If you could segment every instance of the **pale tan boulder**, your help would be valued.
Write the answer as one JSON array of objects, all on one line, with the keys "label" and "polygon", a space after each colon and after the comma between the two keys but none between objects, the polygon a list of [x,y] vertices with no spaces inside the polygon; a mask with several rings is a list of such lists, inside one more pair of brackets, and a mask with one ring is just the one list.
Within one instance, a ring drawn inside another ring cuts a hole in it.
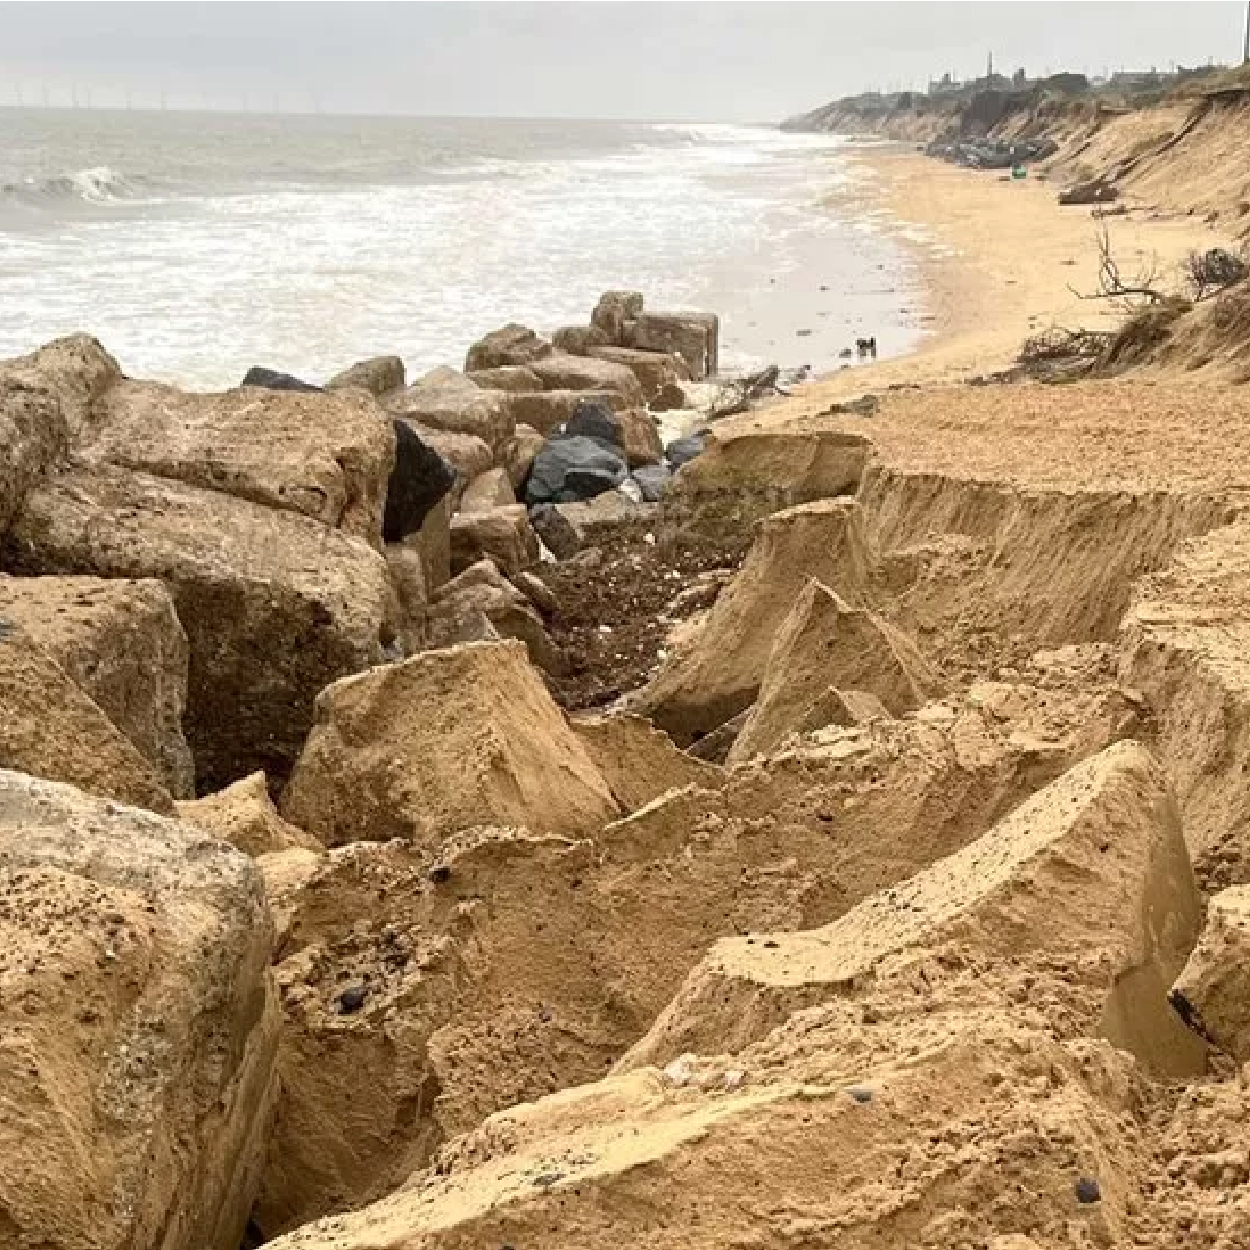
[{"label": "pale tan boulder", "polygon": [[270,796],[265,775],[258,772],[235,783],[220,792],[199,799],[177,802],[178,819],[226,842],[254,858],[294,849],[317,851],[323,850],[318,840],[281,818]]},{"label": "pale tan boulder", "polygon": [[782,511],[759,522],[753,545],[739,573],[717,599],[693,644],[665,665],[641,695],[639,709],[683,745],[725,723],[755,701],[776,638],[799,593],[813,577],[832,589],[850,606],[864,605],[872,568],[858,505],[843,501],[821,501]]},{"label": "pale tan boulder", "polygon": [[502,468],[495,468],[487,471],[472,480],[466,488],[460,502],[460,511],[464,513],[490,511],[497,508],[514,506],[517,501],[507,470]]},{"label": "pale tan boulder", "polygon": [[412,429],[456,471],[456,482],[448,496],[453,507],[457,506],[462,495],[469,482],[492,468],[495,462],[495,453],[489,444],[477,436],[423,425],[417,422],[408,422]]},{"label": "pale tan boulder", "polygon": [[731,765],[778,748],[788,736],[849,719],[851,715],[837,689],[860,690],[879,702],[886,714],[901,715],[920,706],[938,685],[913,643],[867,608],[853,608],[822,583],[813,579],[802,589],[779,630],[761,680],[759,694],[726,760]]},{"label": "pale tan boulder", "polygon": [[393,593],[391,626],[396,639],[404,655],[410,655],[424,648],[428,635],[429,600],[430,595],[426,563],[416,546],[401,544],[387,544],[385,555],[391,589]]},{"label": "pale tan boulder", "polygon": [[1238,885],[1217,893],[1209,902],[1205,924],[1197,945],[1172,990],[1172,1003],[1195,1031],[1241,1064],[1250,1062],[1250,885]]},{"label": "pale tan boulder", "polygon": [[509,404],[509,397],[502,392],[478,386],[463,374],[445,366],[423,375],[404,389],[386,396],[385,404],[389,413],[418,425],[479,438],[495,452],[511,437],[516,423]]},{"label": "pale tan boulder", "polygon": [[558,351],[573,355],[593,355],[595,348],[610,345],[610,339],[607,333],[598,326],[564,326],[552,334],[552,346]]},{"label": "pale tan boulder", "polygon": [[163,812],[173,812],[173,800],[154,767],[108,718],[98,705],[34,642],[29,634],[0,611],[0,768],[73,784],[88,793]]},{"label": "pale tan boulder", "polygon": [[631,715],[578,717],[572,720],[572,728],[608,784],[613,796],[623,811],[632,813],[669,791],[694,785],[712,791],[723,784],[724,774],[717,766],[701,761],[682,751],[665,734],[643,718]]},{"label": "pale tan boulder", "polygon": [[682,381],[691,381],[690,368],[683,357],[664,352],[648,351],[616,346],[591,347],[587,354],[594,357],[627,367],[634,373],[642,389],[645,401],[649,406],[663,395],[672,394]]},{"label": "pale tan boulder", "polygon": [[551,354],[551,344],[531,329],[517,323],[509,324],[488,334],[473,344],[468,351],[465,368],[467,372],[511,366],[529,366],[535,361]]},{"label": "pale tan boulder", "polygon": [[525,505],[514,504],[509,506],[498,506],[485,510],[462,512],[452,518],[450,530],[452,575],[456,575],[486,556],[490,557],[506,575],[537,565],[539,558],[538,538],[529,522]]},{"label": "pale tan boulder", "polygon": [[626,331],[627,346],[648,351],[669,353],[684,358],[693,381],[700,381],[718,373],[719,318],[714,314],[694,313],[665,313],[640,311]]},{"label": "pale tan boulder", "polygon": [[189,656],[187,638],[165,585],[156,579],[134,580],[85,577],[0,577],[0,617],[19,625],[97,705],[157,771],[166,788],[176,797],[190,797],[194,788],[194,764],[182,728],[187,696]]},{"label": "pale tan boulder", "polygon": [[449,647],[459,643],[488,640],[516,639],[524,643],[531,663],[548,674],[559,675],[564,669],[563,659],[547,632],[541,616],[529,597],[502,574],[492,560],[484,559],[472,565],[436,592],[428,609],[426,645],[433,648]]},{"label": "pale tan boulder", "polygon": [[549,438],[574,417],[580,405],[587,401],[601,403],[616,412],[630,406],[632,399],[622,390],[557,388],[532,392],[520,393],[509,396],[508,402],[510,411],[519,426],[530,427]]},{"label": "pale tan boulder", "polygon": [[500,459],[507,471],[514,492],[519,492],[525,483],[535,459],[546,441],[545,437],[537,430],[525,423],[519,423],[512,438],[508,440],[501,452]]},{"label": "pale tan boulder", "polygon": [[0,1200],[6,1245],[64,1250],[237,1250],[256,1194],[276,1093],[277,1008],[269,967],[273,933],[258,872],[247,856],[178,822],[89,797],[70,787],[0,772],[0,1026]]},{"label": "pale tan boulder", "polygon": [[617,812],[608,787],[548,694],[519,642],[471,644],[431,652],[330,685],[317,700],[317,719],[280,805],[285,817],[332,845],[354,840],[406,837],[428,846],[461,829],[484,823],[515,825],[546,833],[581,833],[596,829]]},{"label": "pale tan boulder", "polygon": [[389,420],[373,398],[358,392],[326,393],[282,391],[247,385],[221,394],[195,394],[157,383],[118,380],[95,400],[79,437],[80,453],[88,463],[109,463],[232,495],[274,508],[301,514],[380,546],[387,486],[395,455],[395,436]]},{"label": "pale tan boulder", "polygon": [[332,377],[326,384],[326,390],[363,389],[376,396],[382,396],[404,387],[406,379],[405,367],[401,358],[393,355],[384,355],[360,361]]},{"label": "pale tan boulder", "polygon": [[534,392],[542,390],[542,383],[536,374],[524,366],[512,365],[469,371],[464,375],[480,387],[512,393]]},{"label": "pale tan boulder", "polygon": [[664,456],[664,448],[657,420],[644,408],[631,408],[618,411],[614,414],[621,431],[621,447],[630,469],[662,463]]},{"label": "pale tan boulder", "polygon": [[[1124,741],[1083,762],[1029,799],[982,837],[888,891],[876,894],[823,929],[774,936],[768,942],[734,937],[716,944],[626,1062],[628,1066],[664,1065],[684,1053],[730,1054],[762,1039],[796,1012],[851,994],[860,986],[884,1000],[893,986],[910,999],[906,985],[917,966],[951,969],[946,978],[929,977],[926,1011],[946,1011],[967,990],[1007,1005],[1021,958],[1032,968],[1030,1002],[1040,1011],[1050,998],[1068,1030],[1100,1034],[1159,1072],[1187,1075],[1203,1071],[1206,1049],[1170,1007],[1166,994],[1199,937],[1201,907],[1174,803],[1161,769],[1141,745]],[[974,966],[984,969],[967,987],[957,970]]]},{"label": "pale tan boulder", "polygon": [[450,529],[453,510],[451,497],[445,497],[426,517],[420,530],[414,535],[409,535],[402,544],[407,549],[418,553],[422,562],[426,595],[431,594],[451,578],[451,548]]},{"label": "pale tan boulder", "polygon": [[633,372],[622,365],[589,357],[575,356],[564,353],[555,353],[528,365],[548,390],[603,391],[619,393],[630,406],[642,406],[644,402],[642,390]]},{"label": "pale tan boulder", "polygon": [[168,586],[191,646],[186,728],[201,790],[218,789],[256,770],[284,776],[311,723],[313,698],[327,683],[377,661],[389,590],[385,560],[365,542],[295,513],[270,509],[231,496],[109,466],[64,473],[33,493],[4,547],[9,566],[25,573],[66,573],[129,578],[160,578]]},{"label": "pale tan boulder", "polygon": [[80,333],[56,339],[27,355],[0,362],[0,373],[21,391],[37,393],[50,400],[61,416],[71,443],[77,440],[96,401],[123,377],[116,360],[91,336]]},{"label": "pale tan boulder", "polygon": [[591,316],[592,325],[602,330],[611,343],[620,345],[625,343],[632,324],[642,312],[644,305],[644,296],[638,291],[616,290],[605,292],[600,298]]}]

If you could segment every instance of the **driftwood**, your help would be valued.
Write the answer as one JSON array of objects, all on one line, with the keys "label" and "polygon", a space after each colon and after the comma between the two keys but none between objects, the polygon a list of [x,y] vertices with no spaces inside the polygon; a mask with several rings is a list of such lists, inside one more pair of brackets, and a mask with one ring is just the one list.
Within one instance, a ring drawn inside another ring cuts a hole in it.
[{"label": "driftwood", "polygon": [[1082,300],[1114,299],[1122,301],[1130,307],[1139,300],[1152,304],[1160,303],[1166,296],[1160,285],[1161,276],[1157,257],[1153,258],[1134,274],[1126,278],[1112,250],[1109,231],[1105,222],[1099,222],[1097,237],[1099,260],[1098,289],[1092,293],[1082,293],[1070,285],[1068,289]]},{"label": "driftwood", "polygon": [[753,401],[771,394],[784,395],[788,394],[778,384],[781,369],[776,365],[771,365],[764,369],[732,381],[722,387],[708,413],[710,419],[719,419],[748,411]]}]

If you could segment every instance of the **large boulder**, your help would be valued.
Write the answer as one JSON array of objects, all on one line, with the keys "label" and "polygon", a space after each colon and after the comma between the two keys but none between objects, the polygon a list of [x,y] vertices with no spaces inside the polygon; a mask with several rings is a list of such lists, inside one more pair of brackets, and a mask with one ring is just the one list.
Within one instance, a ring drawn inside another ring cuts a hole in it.
[{"label": "large boulder", "polygon": [[601,330],[612,344],[622,345],[626,343],[633,323],[643,311],[644,298],[641,292],[622,290],[606,291],[600,298],[591,316],[592,325]]},{"label": "large boulder", "polygon": [[539,557],[538,539],[528,520],[526,507],[517,504],[461,513],[451,519],[451,570],[454,577],[484,557],[490,557],[506,575],[519,572],[538,563]]},{"label": "large boulder", "polygon": [[404,837],[432,847],[452,833],[479,824],[514,825],[546,833],[586,833],[599,827],[617,812],[607,786],[553,702],[519,642],[468,644],[426,654],[332,684],[317,699],[317,719],[281,803],[286,818],[333,845],[356,840]]},{"label": "large boulder", "polygon": [[380,545],[383,515],[395,453],[395,439],[390,423],[372,398],[360,393],[310,394],[247,386],[221,394],[186,393],[162,384],[119,380],[94,401],[79,439],[81,456],[89,463],[109,463],[233,495],[271,507],[299,513]]},{"label": "large boulder", "polygon": [[393,596],[391,607],[391,624],[395,641],[403,655],[409,655],[425,648],[428,631],[428,612],[430,589],[425,560],[414,544],[388,544],[384,552]]},{"label": "large boulder", "polygon": [[250,367],[239,386],[243,387],[279,391],[307,393],[321,392],[323,388],[307,382],[293,375],[263,366]]},{"label": "large boulder", "polygon": [[514,393],[542,391],[542,384],[537,375],[527,368],[519,365],[511,365],[484,369],[479,369],[466,372],[465,376],[480,387]]},{"label": "large boulder", "polygon": [[214,790],[257,770],[284,776],[312,720],[312,699],[329,682],[377,661],[387,598],[387,570],[382,556],[360,540],[295,513],[268,508],[224,494],[108,466],[68,472],[33,492],[3,548],[9,567],[28,574],[88,574],[102,577],[159,578],[167,584],[191,645],[186,732],[194,756],[200,789]]},{"label": "large boulder", "polygon": [[403,390],[392,393],[385,398],[386,407],[394,415],[421,425],[480,438],[496,452],[512,435],[516,422],[510,409],[507,396],[500,391],[482,388],[460,373],[447,367],[441,367],[422,376]]},{"label": "large boulder", "polygon": [[0,613],[0,768],[71,783],[89,793],[162,812],[173,812],[173,801],[156,770],[92,700],[32,639],[24,630]]},{"label": "large boulder", "polygon": [[405,367],[401,358],[393,355],[384,355],[364,360],[333,376],[326,384],[327,390],[363,389],[376,396],[382,396],[404,387],[406,379]]},{"label": "large boulder", "polygon": [[508,366],[526,366],[551,354],[551,344],[531,329],[517,323],[509,324],[486,335],[471,346],[466,357],[465,371],[475,371]]},{"label": "large boulder", "polygon": [[474,641],[515,639],[524,643],[531,663],[548,674],[557,675],[563,670],[562,657],[547,633],[542,618],[530,598],[502,574],[491,559],[483,559],[455,577],[432,596],[428,614],[429,646],[436,648]]},{"label": "large boulder", "polygon": [[28,490],[67,454],[72,441],[94,399],[121,376],[117,363],[95,340],[83,335],[57,340],[30,355],[0,362],[0,536],[19,512]]},{"label": "large boulder", "polygon": [[387,543],[395,543],[420,530],[430,512],[456,484],[456,471],[410,423],[396,418],[393,422],[396,449],[394,464],[388,481],[382,531],[383,540]]},{"label": "large boulder", "polygon": [[631,400],[622,392],[613,390],[553,389],[509,395],[509,408],[517,423],[532,427],[545,436],[552,436],[571,419],[583,402],[597,402],[613,410],[628,408]]},{"label": "large boulder", "polygon": [[562,353],[555,353],[530,364],[529,368],[538,376],[547,390],[588,390],[618,392],[629,406],[642,406],[644,402],[643,392],[633,372],[625,366],[608,361]]},{"label": "large boulder", "polygon": [[516,497],[507,470],[503,468],[493,468],[473,479],[466,488],[461,500],[460,508],[463,513],[489,511],[497,508],[510,506],[516,504]]},{"label": "large boulder", "polygon": [[586,437],[595,439],[622,453],[631,469],[659,463],[663,457],[663,446],[656,421],[644,408],[628,409],[616,412],[601,402],[582,400],[559,437]]},{"label": "large boulder", "polygon": [[628,476],[628,466],[622,452],[595,438],[572,436],[548,441],[534,460],[526,485],[525,500],[531,506],[546,503],[569,503],[592,498],[618,486]]},{"label": "large boulder", "polygon": [[194,764],[181,726],[187,697],[189,652],[186,636],[166,587],[158,580],[103,579],[91,577],[0,577],[0,617],[20,627],[79,686],[153,767],[172,796],[187,797],[194,789]]},{"label": "large boulder", "polygon": [[782,511],[759,522],[752,546],[738,574],[717,600],[691,648],[672,657],[642,694],[639,708],[683,746],[724,723],[755,702],[776,638],[799,595],[812,578],[833,590],[851,607],[864,606],[872,565],[858,505],[848,501],[821,501]]},{"label": "large boulder", "polygon": [[552,344],[556,350],[573,355],[591,355],[594,348],[610,345],[611,340],[606,332],[594,325],[561,327],[552,336]]},{"label": "large boulder", "polygon": [[541,433],[527,424],[518,424],[513,436],[505,445],[500,454],[500,462],[506,470],[514,492],[521,493],[531,470],[533,463],[546,441]]},{"label": "large boulder", "polygon": [[719,318],[714,314],[690,313],[659,313],[642,311],[634,320],[628,332],[628,346],[648,351],[668,353],[683,358],[693,380],[698,381],[717,374],[718,368]]},{"label": "large boulder", "polygon": [[214,794],[177,803],[177,815],[181,821],[227,843],[255,858],[297,848],[315,851],[324,849],[315,838],[282,819],[273,802],[263,773],[255,773]]},{"label": "large boulder", "polygon": [[662,398],[672,398],[680,395],[680,382],[690,381],[690,369],[684,358],[669,353],[610,346],[590,348],[588,355],[627,367],[635,374],[643,391],[644,398],[649,406]]},{"label": "large boulder", "polygon": [[730,765],[777,748],[790,735],[823,726],[830,701],[841,700],[840,690],[862,691],[876,696],[891,714],[900,715],[921,705],[937,684],[912,642],[866,607],[853,608],[816,579],[805,585],[778,631],[761,680],[758,697],[727,758]]},{"label": "large boulder", "polygon": [[257,1190],[274,1103],[278,1013],[269,967],[273,934],[259,874],[246,856],[188,826],[14,772],[0,772],[0,1041],[0,1201],[6,1246],[71,1250],[238,1250]]},{"label": "large boulder", "polygon": [[453,469],[453,483],[446,497],[453,508],[458,507],[460,499],[469,482],[494,466],[496,455],[491,446],[477,436],[438,429],[415,422],[404,421],[423,442],[440,456]]}]

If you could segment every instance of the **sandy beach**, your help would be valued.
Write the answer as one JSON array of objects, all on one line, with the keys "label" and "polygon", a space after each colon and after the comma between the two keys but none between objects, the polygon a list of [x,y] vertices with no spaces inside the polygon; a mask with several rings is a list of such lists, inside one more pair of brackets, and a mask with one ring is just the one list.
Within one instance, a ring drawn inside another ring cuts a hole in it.
[{"label": "sandy beach", "polygon": [[[1081,299],[1075,292],[1090,293],[1097,288],[1097,224],[1088,208],[1059,208],[1054,184],[1040,178],[1014,182],[994,173],[968,170],[943,163],[899,146],[860,149],[854,156],[859,176],[850,187],[832,194],[829,202],[844,211],[877,215],[883,229],[911,251],[922,275],[926,338],[916,352],[866,365],[855,365],[813,382],[772,412],[790,417],[821,411],[837,399],[891,386],[951,382],[1009,367],[1026,336],[1049,326],[1113,328],[1122,312],[1109,301]],[[1155,259],[1161,272],[1172,275],[1189,250],[1226,243],[1222,234],[1199,217],[1167,212],[1129,198],[1130,214],[1108,218],[1111,241],[1126,272]]]}]

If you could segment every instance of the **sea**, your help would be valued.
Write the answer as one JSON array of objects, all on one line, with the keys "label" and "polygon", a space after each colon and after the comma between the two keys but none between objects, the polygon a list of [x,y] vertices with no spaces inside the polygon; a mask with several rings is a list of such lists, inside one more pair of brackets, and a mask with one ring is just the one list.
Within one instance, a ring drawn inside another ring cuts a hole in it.
[{"label": "sea", "polygon": [[640,289],[652,310],[712,310],[722,317],[722,368],[736,372],[770,364],[826,372],[844,365],[856,338],[875,337],[882,356],[910,351],[921,337],[920,290],[912,254],[876,217],[855,217],[834,193],[859,176],[853,141],[834,136],[789,134],[768,126],[30,109],[0,109],[0,358],[23,353],[56,336],[82,330],[97,336],[130,374],[206,390],[232,386],[257,363],[317,382],[361,358],[384,353],[403,356],[411,377],[441,364],[461,365],[468,345],[493,328],[514,320],[544,331],[585,322],[600,292],[615,288]]}]

